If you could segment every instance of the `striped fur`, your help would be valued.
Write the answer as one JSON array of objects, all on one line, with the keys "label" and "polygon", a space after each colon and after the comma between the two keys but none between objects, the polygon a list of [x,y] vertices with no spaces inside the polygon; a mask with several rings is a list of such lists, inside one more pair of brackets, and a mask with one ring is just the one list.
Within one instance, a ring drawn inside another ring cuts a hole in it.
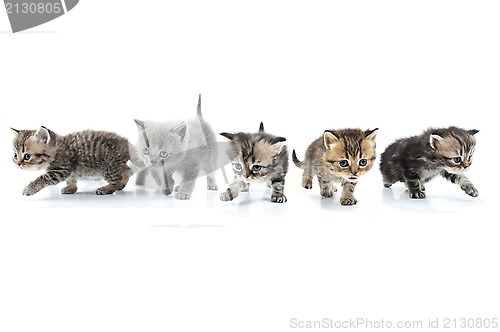
[{"label": "striped fur", "polygon": [[93,131],[89,130],[70,134],[65,136],[58,135],[45,127],[41,127],[37,130],[13,130],[15,135],[13,143],[14,152],[13,161],[23,170],[46,170],[46,173],[40,176],[23,189],[23,195],[31,196],[47,186],[55,185],[66,180],[67,185],[60,191],[64,194],[72,194],[77,192],[77,179],[105,179],[109,184],[96,190],[96,194],[102,195],[109,194],[124,188],[131,173],[127,163],[130,154],[128,140],[113,133],[100,131]]},{"label": "striped fur", "polygon": [[230,140],[230,147],[226,152],[232,164],[235,176],[229,187],[219,198],[223,201],[230,201],[237,197],[241,191],[248,191],[249,184],[255,182],[265,182],[272,188],[271,199],[272,202],[281,203],[286,202],[287,198],[284,194],[285,179],[288,169],[288,152],[285,144],[286,138],[275,136],[265,132],[262,122],[257,133],[222,133],[220,134]]},{"label": "striped fur", "polygon": [[355,205],[357,202],[353,195],[354,189],[359,178],[365,174],[372,168],[376,155],[376,145],[375,141],[378,128],[377,129],[364,131],[357,129],[326,130],[323,135],[311,143],[306,152],[304,162],[298,159],[294,150],[292,154],[292,159],[296,166],[303,169],[302,182],[302,186],[307,189],[311,189],[314,177],[317,176],[320,188],[320,193],[321,197],[332,197],[334,193],[337,189],[334,185],[335,181],[341,183],[343,190],[340,199],[341,205]]},{"label": "striped fur", "polygon": [[466,130],[456,127],[447,128],[430,128],[420,135],[397,140],[386,148],[381,157],[380,168],[383,178],[384,186],[388,188],[396,182],[403,182],[407,186],[410,198],[426,198],[424,184],[439,174],[449,181],[459,185],[464,192],[473,197],[478,196],[478,191],[463,173],[469,168],[472,162],[476,142],[475,135],[479,130]]}]

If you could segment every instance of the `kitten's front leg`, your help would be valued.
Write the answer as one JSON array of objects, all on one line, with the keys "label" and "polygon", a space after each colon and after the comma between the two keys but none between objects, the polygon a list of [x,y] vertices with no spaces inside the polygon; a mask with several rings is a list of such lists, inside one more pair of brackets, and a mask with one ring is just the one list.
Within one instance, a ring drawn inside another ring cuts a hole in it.
[{"label": "kitten's front leg", "polygon": [[405,173],[405,183],[408,189],[409,193],[409,197],[415,199],[422,199],[426,197],[426,196],[422,189],[423,187],[419,177],[413,174]]},{"label": "kitten's front leg", "polygon": [[192,193],[194,189],[197,177],[199,173],[199,168],[190,168],[185,170],[184,171],[182,177],[182,181],[176,190],[174,195],[176,199],[185,200],[190,199]]},{"label": "kitten's front leg", "polygon": [[44,188],[51,185],[55,185],[65,180],[69,176],[69,172],[59,171],[48,171],[44,174],[37,178],[25,187],[22,194],[26,196],[31,196],[38,192]]},{"label": "kitten's front leg", "polygon": [[287,199],[285,195],[284,194],[284,189],[285,181],[284,177],[283,177],[276,179],[272,179],[271,184],[272,192],[271,197],[271,201],[277,203],[283,203],[287,201]]},{"label": "kitten's front leg", "polygon": [[72,178],[71,178],[66,181],[67,183],[67,185],[63,188],[61,189],[61,193],[64,194],[74,194],[77,190],[78,189],[77,184],[77,180]]},{"label": "kitten's front leg", "polygon": [[479,192],[465,175],[452,174],[445,171],[441,175],[451,182],[459,185],[462,190],[469,195],[473,197],[477,197],[479,194]]},{"label": "kitten's front leg", "polygon": [[153,176],[157,182],[160,187],[161,185],[163,194],[167,195],[167,196],[171,194],[174,186],[173,171],[165,169],[161,169],[163,177],[161,178],[157,171],[153,171]]},{"label": "kitten's front leg", "polygon": [[238,196],[241,191],[246,187],[244,182],[240,180],[236,177],[234,177],[234,178],[227,190],[220,195],[220,200],[223,201],[231,201]]},{"label": "kitten's front leg", "polygon": [[342,183],[343,190],[341,195],[340,200],[341,205],[354,205],[357,203],[357,199],[353,196],[354,188],[355,190],[356,183],[348,182],[347,181]]}]

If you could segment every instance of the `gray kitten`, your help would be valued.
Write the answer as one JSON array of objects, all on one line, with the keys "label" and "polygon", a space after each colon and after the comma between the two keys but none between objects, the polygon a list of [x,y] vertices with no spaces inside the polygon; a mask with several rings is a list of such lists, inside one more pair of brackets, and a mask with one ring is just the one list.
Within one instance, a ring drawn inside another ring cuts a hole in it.
[{"label": "gray kitten", "polygon": [[127,164],[129,157],[129,143],[127,139],[110,132],[96,131],[89,130],[61,136],[43,126],[36,130],[18,130],[12,129],[15,135],[13,143],[14,152],[13,160],[21,169],[30,170],[46,170],[46,173],[40,176],[23,189],[23,195],[31,196],[47,186],[54,185],[66,180],[67,185],[60,191],[64,194],[72,194],[77,192],[77,179],[105,179],[109,184],[96,190],[96,194],[101,195],[111,194],[117,190],[123,189],[132,173]]},{"label": "gray kitten", "polygon": [[416,199],[425,198],[425,192],[424,183],[439,175],[452,182],[458,184],[463,191],[474,198],[479,195],[478,191],[463,173],[471,166],[476,142],[475,135],[479,130],[466,130],[456,127],[447,128],[430,128],[420,135],[397,140],[388,146],[381,156],[380,169],[383,176],[384,186],[388,188],[397,182],[403,182],[408,189],[410,197]]},{"label": "gray kitten", "polygon": [[200,171],[205,173],[207,180],[207,190],[218,190],[213,172],[216,170],[215,162],[217,147],[214,132],[201,115],[201,94],[198,101],[197,114],[195,119],[183,122],[159,122],[134,120],[139,129],[139,136],[136,148],[139,152],[145,168],[137,175],[136,184],[144,186],[147,175],[151,174],[165,195],[170,195],[174,190],[174,182],[173,175],[176,171],[183,179],[175,189],[174,197],[178,199],[190,199],[193,190]]},{"label": "gray kitten", "polygon": [[227,190],[219,196],[222,201],[230,201],[237,197],[241,191],[248,191],[250,182],[264,182],[272,188],[271,201],[278,203],[286,202],[287,198],[284,194],[285,177],[288,170],[288,153],[284,137],[278,137],[264,132],[264,127],[262,122],[257,133],[221,133],[221,135],[229,139],[231,144],[226,152],[231,161],[235,177]]}]

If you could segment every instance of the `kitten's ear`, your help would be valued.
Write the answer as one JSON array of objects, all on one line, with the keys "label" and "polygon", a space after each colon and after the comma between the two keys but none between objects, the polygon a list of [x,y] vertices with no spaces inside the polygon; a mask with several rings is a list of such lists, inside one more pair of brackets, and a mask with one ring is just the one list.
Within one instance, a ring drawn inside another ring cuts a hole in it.
[{"label": "kitten's ear", "polygon": [[478,130],[475,129],[467,131],[470,135],[474,135],[478,133],[480,131]]},{"label": "kitten's ear", "polygon": [[11,129],[13,134],[16,136],[18,135],[20,131],[13,128],[9,128]]},{"label": "kitten's ear", "polygon": [[264,128],[263,122],[261,122],[259,126],[259,132],[264,132],[265,131]]},{"label": "kitten's ear", "polygon": [[136,119],[134,119],[134,121],[136,124],[138,128],[139,129],[141,130],[145,130],[145,126],[143,121]]},{"label": "kitten's ear", "polygon": [[182,122],[171,130],[171,132],[179,136],[181,141],[182,142],[186,141],[188,136],[188,127],[186,123]]},{"label": "kitten's ear", "polygon": [[42,126],[34,133],[34,137],[37,142],[40,143],[48,145],[51,141],[51,137],[50,132],[48,129],[43,126]]},{"label": "kitten's ear", "polygon": [[225,132],[220,133],[221,136],[223,136],[232,141],[236,136],[236,134],[229,133]]},{"label": "kitten's ear", "polygon": [[286,138],[282,137],[275,137],[271,142],[272,145],[275,150],[274,155],[275,155],[279,154],[286,145]]},{"label": "kitten's ear", "polygon": [[435,150],[437,145],[438,144],[444,139],[441,135],[437,134],[431,134],[429,138],[429,142],[432,149]]},{"label": "kitten's ear", "polygon": [[327,131],[324,132],[323,136],[324,146],[328,149],[333,149],[335,145],[336,144],[337,144],[339,139],[334,133],[327,130]]},{"label": "kitten's ear", "polygon": [[365,138],[370,140],[375,141],[377,133],[378,133],[378,128],[376,128],[372,130],[366,130],[365,133]]}]

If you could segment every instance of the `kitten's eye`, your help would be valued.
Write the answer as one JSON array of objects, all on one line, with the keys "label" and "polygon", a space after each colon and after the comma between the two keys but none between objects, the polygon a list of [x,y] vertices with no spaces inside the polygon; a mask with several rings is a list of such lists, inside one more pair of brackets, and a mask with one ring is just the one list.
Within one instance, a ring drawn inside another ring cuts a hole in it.
[{"label": "kitten's eye", "polygon": [[255,172],[259,172],[261,171],[263,167],[259,165],[253,165],[252,167],[252,171]]},{"label": "kitten's eye", "polygon": [[31,154],[27,154],[29,153],[25,154],[24,155],[23,159],[26,161],[29,161],[31,158]]},{"label": "kitten's eye", "polygon": [[461,163],[461,159],[462,161],[461,157],[454,157],[453,160],[453,162],[458,164]]},{"label": "kitten's eye", "polygon": [[233,165],[236,170],[241,171],[242,169],[242,165],[239,163],[234,163]]},{"label": "kitten's eye", "polygon": [[359,162],[359,166],[363,167],[367,165],[367,160],[365,159],[360,159]]},{"label": "kitten's eye", "polygon": [[150,152],[148,148],[146,148],[143,150],[143,154],[145,155],[149,155]]},{"label": "kitten's eye", "polygon": [[160,151],[159,155],[161,158],[165,158],[169,155],[168,152],[164,151]]},{"label": "kitten's eye", "polygon": [[340,166],[343,167],[347,167],[349,164],[348,160],[340,160],[339,163]]}]

